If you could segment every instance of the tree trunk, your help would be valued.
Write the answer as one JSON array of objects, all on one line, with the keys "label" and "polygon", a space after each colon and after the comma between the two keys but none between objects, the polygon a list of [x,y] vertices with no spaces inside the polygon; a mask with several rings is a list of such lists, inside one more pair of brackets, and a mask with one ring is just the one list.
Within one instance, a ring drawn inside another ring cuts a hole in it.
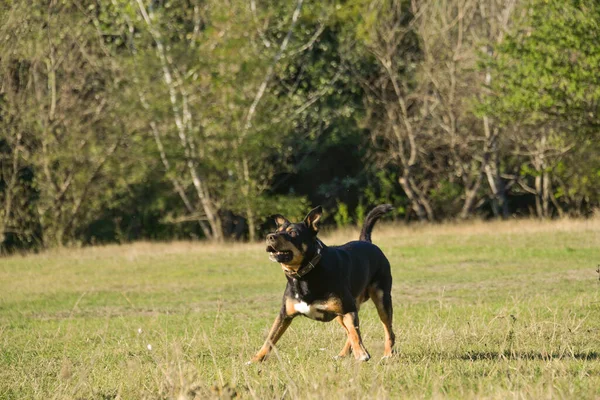
[{"label": "tree trunk", "polygon": [[[196,213],[195,207],[192,204],[188,198],[183,187],[178,179],[168,174],[171,170],[170,163],[168,159],[157,127],[153,120],[150,125],[160,157],[166,172],[167,172],[168,178],[184,204],[188,213],[192,214]],[[199,218],[198,223],[202,231],[206,238],[212,239],[212,233],[208,224],[203,219]],[[149,107],[142,93],[138,93],[144,109],[149,110]]]},{"label": "tree trunk", "polygon": [[548,218],[548,205],[549,199],[547,192],[549,188],[548,175],[546,171],[546,162],[545,158],[546,142],[546,135],[544,134],[540,139],[534,159],[534,165],[536,172],[535,182],[536,200],[536,212],[539,219]]},{"label": "tree trunk", "polygon": [[415,186],[414,181],[406,169],[403,176],[399,178],[399,182],[411,203],[411,207],[420,221],[433,221],[434,217],[433,212],[429,203]]},{"label": "tree trunk", "polygon": [[552,196],[551,189],[550,175],[545,165],[544,164],[543,175],[543,189],[542,196],[543,214],[545,218],[549,218],[551,213],[550,206],[550,197]]},{"label": "tree trunk", "polygon": [[431,222],[434,221],[434,213],[432,208],[427,198],[424,193],[420,190],[412,178],[408,179],[412,186],[413,190],[416,194],[418,196],[419,202],[425,211],[427,218],[427,220]]},{"label": "tree trunk", "polygon": [[253,211],[252,207],[247,207],[247,219],[249,235],[249,241],[252,242],[256,241],[256,228],[254,211]]},{"label": "tree trunk", "polygon": [[509,211],[506,196],[506,191],[504,183],[499,175],[498,168],[498,162],[497,153],[494,154],[490,163],[486,166],[485,171],[488,183],[492,192],[492,210],[495,217],[500,217],[503,219],[507,219],[509,215]]},{"label": "tree trunk", "polygon": [[459,215],[460,219],[467,219],[470,215],[478,193],[480,187],[483,174],[479,174],[474,183],[469,187],[465,189],[465,200],[463,206]]},{"label": "tree trunk", "polygon": [[0,251],[6,238],[6,232],[8,229],[11,219],[14,190],[17,184],[17,178],[19,170],[19,160],[20,156],[19,152],[21,144],[22,133],[20,131],[17,135],[15,143],[12,150],[12,161],[10,179],[5,178],[4,199],[4,208],[2,221],[0,221]]},{"label": "tree trunk", "polygon": [[[498,128],[490,129],[490,122],[488,117],[484,115],[483,119],[484,131],[486,138],[486,149],[484,157],[484,169],[488,183],[492,192],[492,210],[496,218],[500,216],[504,219],[507,219],[509,215],[505,186],[500,176],[499,169],[499,154],[498,145],[499,135]],[[489,74],[486,77],[486,84],[489,85],[491,81]]]},{"label": "tree trunk", "polygon": [[543,219],[543,210],[541,198],[542,184],[542,179],[541,175],[537,175],[535,178],[535,189],[536,193],[535,200],[536,210],[536,214],[539,219]]},{"label": "tree trunk", "polygon": [[255,219],[256,219],[253,206],[250,201],[250,197],[252,194],[252,183],[249,171],[248,159],[244,155],[242,162],[242,175],[244,178],[243,193],[245,197],[246,207],[246,216],[248,228],[249,238],[250,243],[256,241],[256,232]]}]

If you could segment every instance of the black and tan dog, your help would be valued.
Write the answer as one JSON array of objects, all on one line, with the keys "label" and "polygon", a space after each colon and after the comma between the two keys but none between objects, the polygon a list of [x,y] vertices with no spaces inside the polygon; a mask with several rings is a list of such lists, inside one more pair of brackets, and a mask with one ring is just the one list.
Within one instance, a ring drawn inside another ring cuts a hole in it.
[{"label": "black and tan dog", "polygon": [[347,356],[351,350],[357,360],[366,361],[371,358],[363,344],[359,329],[358,311],[361,304],[371,298],[375,304],[385,332],[385,342],[384,357],[391,356],[395,338],[392,328],[392,309],[391,292],[392,280],[389,262],[381,250],[371,242],[371,232],[376,220],[393,209],[391,205],[380,205],[371,211],[366,218],[358,241],[352,241],[341,246],[329,247],[323,244],[317,237],[319,221],[323,213],[320,206],[310,211],[302,223],[291,223],[281,215],[273,215],[278,227],[275,233],[267,235],[267,251],[271,260],[280,263],[286,275],[288,283],[285,290],[281,309],[272,327],[264,344],[250,362],[263,361],[291,323],[295,316],[302,315],[318,321],[328,322],[335,319],[340,323],[347,333],[347,340],[338,357]]}]

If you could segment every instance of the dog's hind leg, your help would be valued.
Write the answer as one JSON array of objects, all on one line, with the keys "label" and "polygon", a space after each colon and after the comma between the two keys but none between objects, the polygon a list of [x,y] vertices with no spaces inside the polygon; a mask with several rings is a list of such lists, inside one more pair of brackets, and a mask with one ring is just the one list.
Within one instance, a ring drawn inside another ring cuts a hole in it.
[{"label": "dog's hind leg", "polygon": [[390,291],[380,289],[376,286],[372,286],[370,289],[370,296],[375,305],[384,328],[385,337],[383,358],[392,357],[392,351],[395,341],[395,335],[392,328],[393,310]]}]

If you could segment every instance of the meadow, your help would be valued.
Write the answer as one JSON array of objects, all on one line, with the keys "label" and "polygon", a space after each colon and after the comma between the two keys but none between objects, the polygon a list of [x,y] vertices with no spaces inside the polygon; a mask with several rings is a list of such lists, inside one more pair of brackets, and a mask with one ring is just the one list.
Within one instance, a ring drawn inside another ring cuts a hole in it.
[{"label": "meadow", "polygon": [[[365,344],[373,359],[363,364],[352,359],[333,359],[345,342],[345,334],[337,323],[321,323],[297,317],[268,361],[257,365],[244,365],[260,347],[279,308],[286,279],[278,265],[269,261],[263,244],[147,243],[60,250],[0,259],[0,398],[5,399],[157,399],[254,398],[258,399],[453,398],[600,398],[600,284],[597,269],[600,264],[600,220],[521,221],[415,226],[380,224],[374,230],[373,241],[385,251],[392,264],[396,355],[383,361],[383,330],[371,302],[361,308],[361,328]],[[359,237],[356,229],[324,233],[323,240],[331,246]]]}]

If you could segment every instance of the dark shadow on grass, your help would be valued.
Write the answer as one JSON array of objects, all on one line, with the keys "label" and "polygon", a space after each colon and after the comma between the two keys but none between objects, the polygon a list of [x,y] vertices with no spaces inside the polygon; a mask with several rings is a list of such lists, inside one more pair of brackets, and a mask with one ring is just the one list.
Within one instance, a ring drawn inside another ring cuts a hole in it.
[{"label": "dark shadow on grass", "polygon": [[570,353],[571,352],[557,353],[549,353],[532,351],[516,352],[507,350],[503,352],[469,352],[458,357],[463,360],[480,361],[489,361],[501,359],[518,360],[518,359],[529,360],[566,360],[570,359],[585,360],[595,360],[600,359],[600,353],[595,351]]}]

